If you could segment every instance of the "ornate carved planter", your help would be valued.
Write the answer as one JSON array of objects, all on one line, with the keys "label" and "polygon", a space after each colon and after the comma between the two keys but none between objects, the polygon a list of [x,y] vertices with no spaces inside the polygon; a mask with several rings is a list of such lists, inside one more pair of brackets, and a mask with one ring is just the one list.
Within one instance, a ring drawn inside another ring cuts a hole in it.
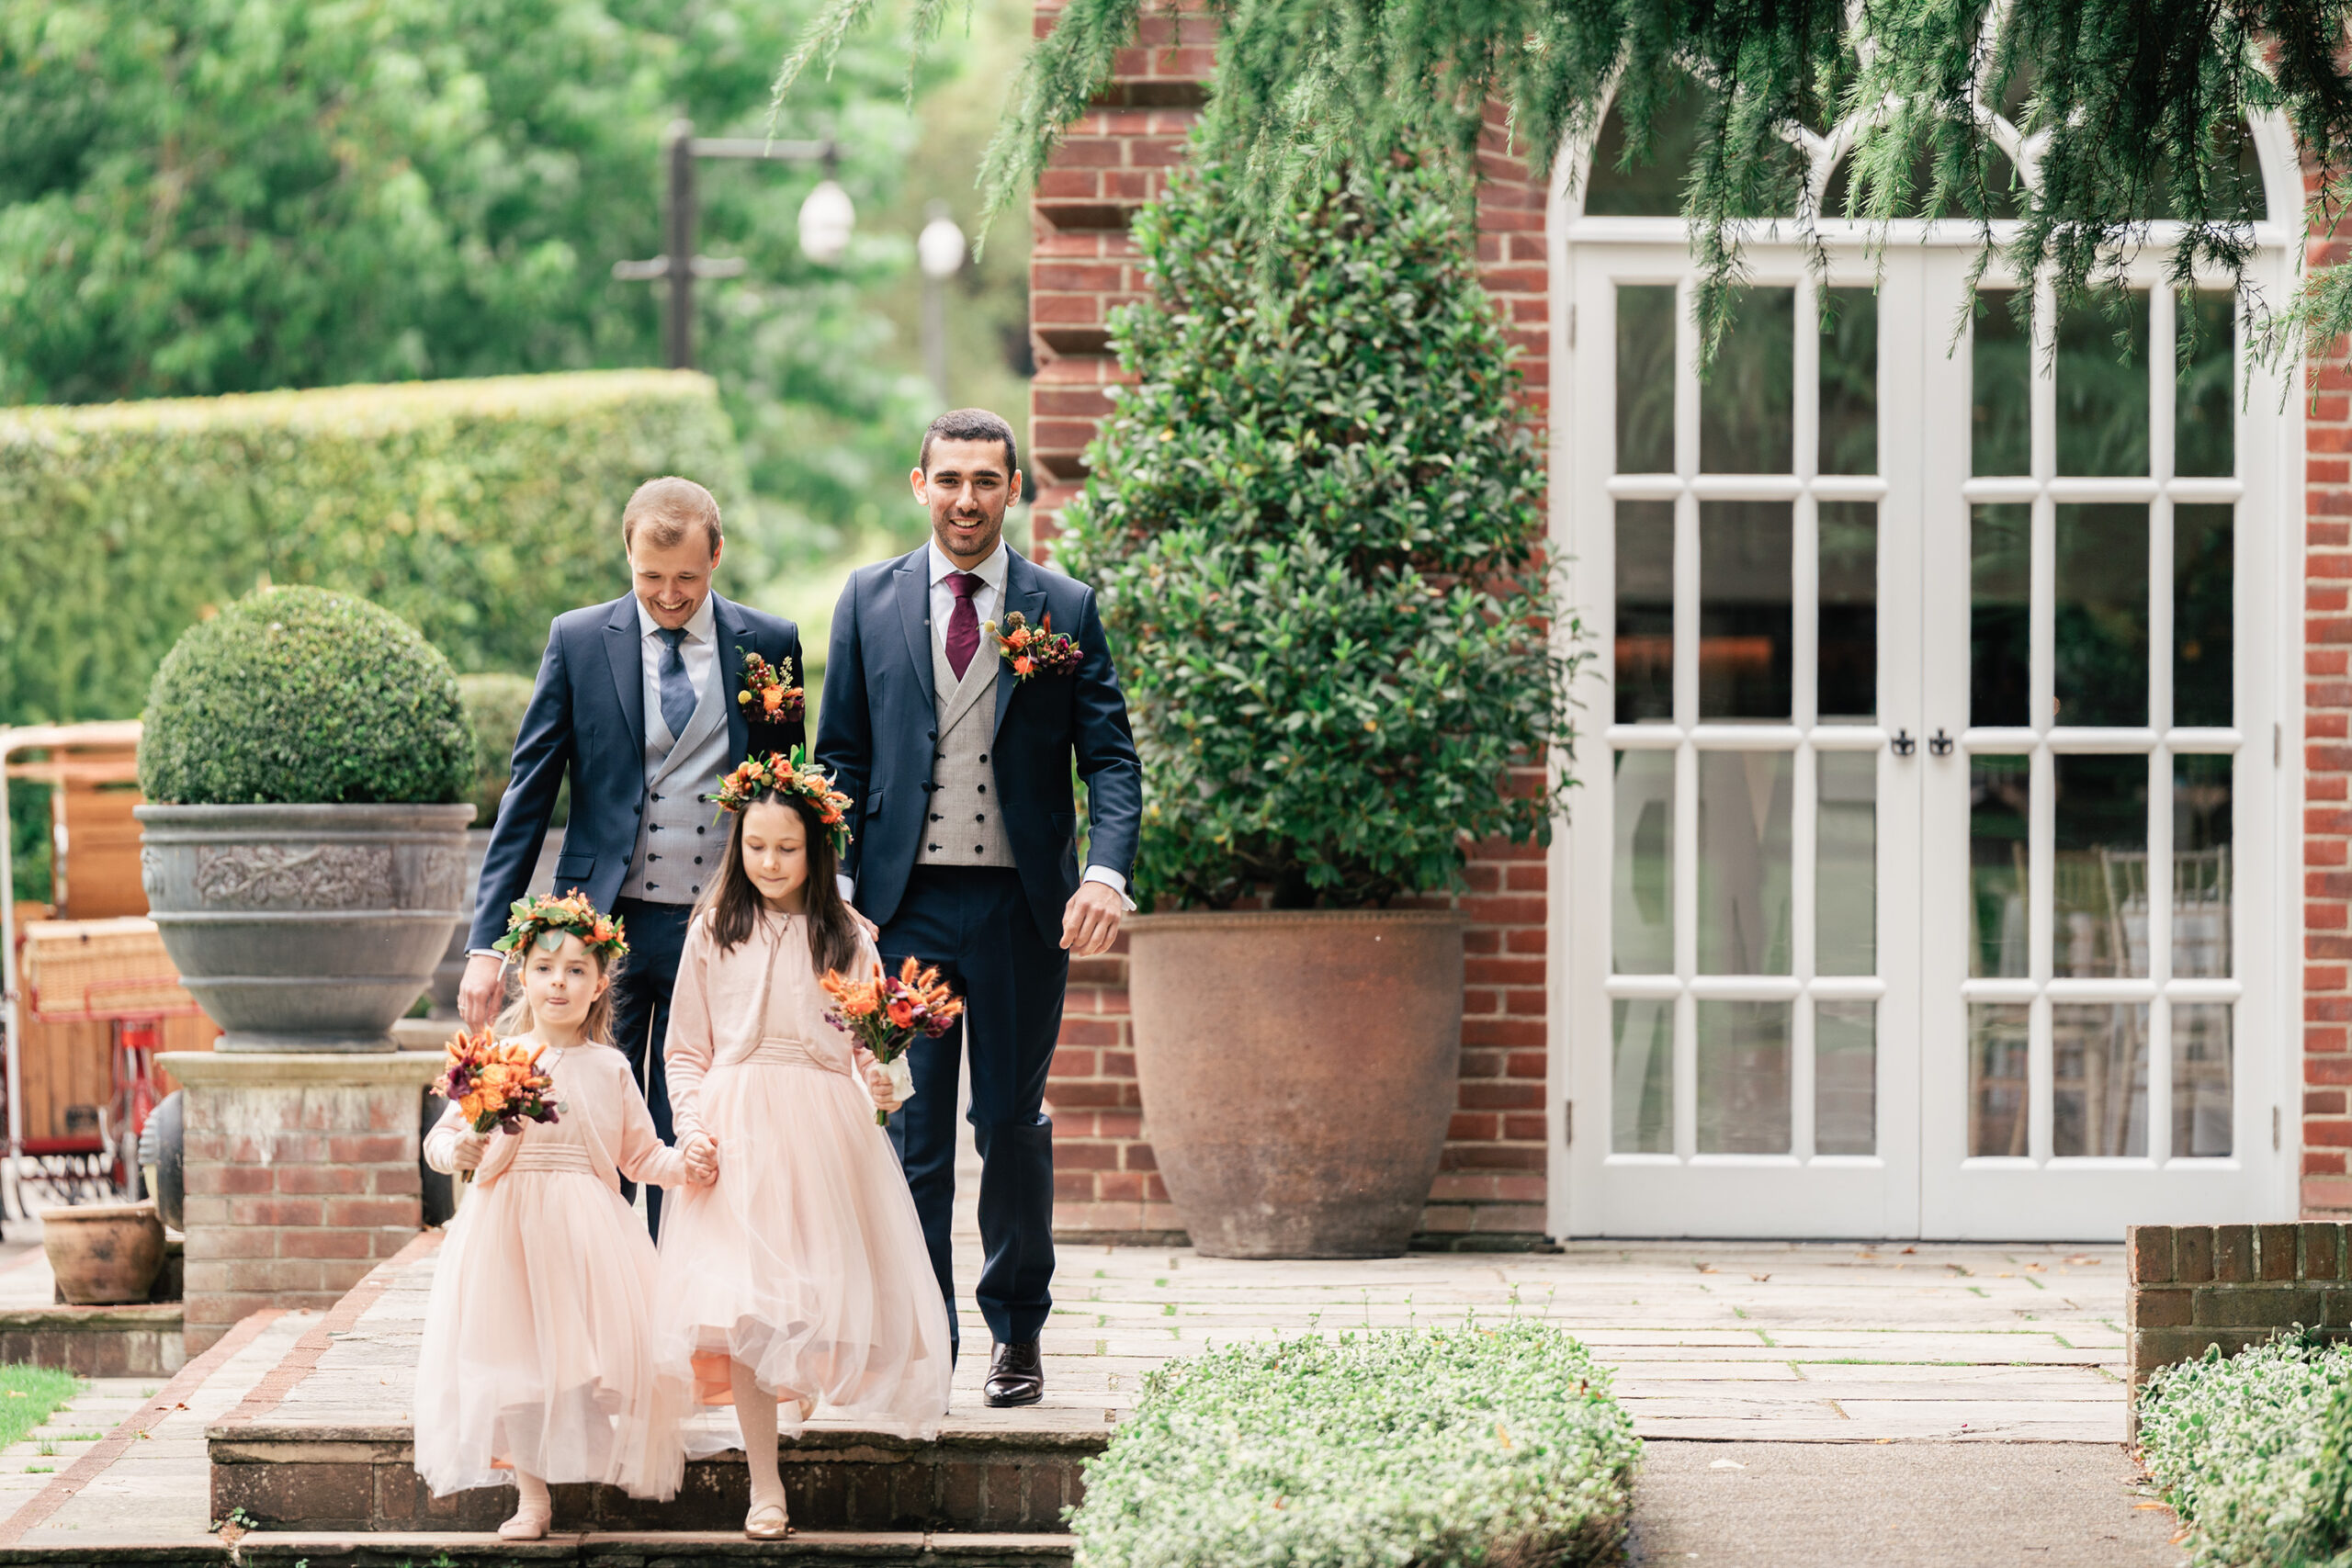
[{"label": "ornate carved planter", "polygon": [[1132,1022],[1147,1131],[1170,1197],[1198,1249],[1208,1256],[1250,1258],[1369,1258],[1401,1254],[1429,1197],[1456,1096],[1464,974],[1462,919],[1447,911],[1202,912],[1144,916],[1129,919]]},{"label": "ornate carved planter", "polygon": [[224,1032],[216,1048],[224,1051],[392,1051],[391,1027],[423,991],[465,908],[466,829],[475,807],[458,806],[141,806],[142,877],[153,917],[188,990]]},{"label": "ornate carved planter", "polygon": [[64,1302],[75,1305],[116,1304],[146,1301],[165,1259],[165,1235],[153,1201],[137,1203],[54,1207],[43,1212],[43,1247]]}]

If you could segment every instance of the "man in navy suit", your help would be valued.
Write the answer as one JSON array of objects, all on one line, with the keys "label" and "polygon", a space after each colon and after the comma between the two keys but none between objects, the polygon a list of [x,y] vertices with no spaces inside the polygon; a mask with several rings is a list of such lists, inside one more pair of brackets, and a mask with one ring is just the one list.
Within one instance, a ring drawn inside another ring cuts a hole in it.
[{"label": "man in navy suit", "polygon": [[[673,476],[640,485],[622,514],[634,592],[616,600],[556,616],[513,754],[513,769],[483,863],[458,1007],[469,1027],[481,1028],[503,999],[503,958],[491,946],[505,931],[510,903],[526,895],[561,782],[569,773],[572,797],[552,891],[584,890],[595,906],[624,919],[630,950],[614,987],[613,1031],[637,1073],[662,1138],[673,1136],[662,1054],[678,962],[692,906],[720,864],[724,833],[701,798],[750,751],[789,750],[805,743],[802,720],[752,724],[743,702],[745,654],[756,652],[797,687],[805,667],[794,623],[728,601],[711,590],[724,544],[718,506],[704,486]],[[648,1189],[649,1223],[658,1231],[661,1191]]]},{"label": "man in navy suit", "polygon": [[[915,1095],[890,1122],[954,1329],[956,1318],[950,1245],[959,1055],[969,1043],[972,1122],[983,1165],[978,1213],[986,1257],[975,1295],[996,1345],[985,1392],[989,1405],[1030,1404],[1043,1394],[1038,1339],[1051,1305],[1053,1183],[1051,1121],[1041,1111],[1072,957],[1102,953],[1116,940],[1137,841],[1142,776],[1110,652],[1091,588],[1031,563],[1001,542],[1004,511],[1022,488],[1013,432],[998,415],[967,409],[940,416],[926,434],[911,483],[933,533],[920,550],[854,572],[834,615],[815,759],[853,800],[843,891],[879,930],[879,953],[893,970],[909,955],[936,966],[967,1005],[958,1029],[910,1048]],[[1020,675],[982,629],[1012,615],[1075,638],[1083,657],[1074,671]],[[1072,772],[1088,783],[1091,834],[1083,876],[1077,858]]]}]

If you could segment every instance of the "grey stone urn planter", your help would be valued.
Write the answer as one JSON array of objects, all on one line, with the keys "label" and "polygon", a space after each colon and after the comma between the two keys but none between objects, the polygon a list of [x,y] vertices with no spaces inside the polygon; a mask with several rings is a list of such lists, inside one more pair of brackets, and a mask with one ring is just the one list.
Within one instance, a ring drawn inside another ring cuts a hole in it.
[{"label": "grey stone urn planter", "polygon": [[[468,962],[467,946],[476,906],[481,874],[492,829],[474,827],[465,832],[467,860],[463,887],[463,913],[451,931],[448,944],[435,970],[428,990],[435,1019],[456,1019],[458,994]],[[564,830],[558,829],[547,832],[528,886],[535,891],[551,890]]]},{"label": "grey stone urn planter", "polygon": [[188,990],[224,1032],[215,1049],[230,1052],[391,1052],[390,1027],[422,994],[465,907],[466,829],[475,807],[462,805],[368,805],[140,806],[142,883],[163,940]]}]

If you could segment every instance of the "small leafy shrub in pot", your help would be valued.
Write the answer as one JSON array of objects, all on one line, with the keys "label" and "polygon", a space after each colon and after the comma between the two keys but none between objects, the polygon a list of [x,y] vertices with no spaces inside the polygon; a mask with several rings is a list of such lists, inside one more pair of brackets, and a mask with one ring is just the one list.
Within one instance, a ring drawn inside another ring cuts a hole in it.
[{"label": "small leafy shrub in pot", "polygon": [[474,743],[448,661],[406,621],[359,598],[308,587],[263,589],[189,628],[166,656],[150,690],[139,757],[140,784],[148,801],[178,805],[339,804],[441,804],[466,801],[474,784]]},{"label": "small leafy shrub in pot", "polygon": [[2216,1348],[2202,1358],[2156,1371],[2139,1394],[2139,1441],[2148,1473],[2188,1527],[2196,1568],[2315,1568],[2352,1562],[2352,1346],[2317,1344],[2298,1337],[2287,1337],[2225,1359]]},{"label": "small leafy shrub in pot", "polygon": [[1404,1563],[1518,1565],[1614,1562],[1623,1543],[1639,1449],[1629,1416],[1609,1393],[1609,1375],[1572,1337],[1542,1324],[1517,1322],[1498,1327],[1372,1332],[1238,1347],[1168,1364],[1148,1376],[1138,1408],[1087,1472],[1085,1502],[1070,1515],[1078,1568],[1388,1568]]}]

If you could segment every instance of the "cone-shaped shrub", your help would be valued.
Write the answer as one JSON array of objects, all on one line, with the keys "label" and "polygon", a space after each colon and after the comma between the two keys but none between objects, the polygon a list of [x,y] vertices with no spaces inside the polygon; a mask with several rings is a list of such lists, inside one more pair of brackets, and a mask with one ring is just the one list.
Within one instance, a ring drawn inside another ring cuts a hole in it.
[{"label": "cone-shaped shrub", "polygon": [[1059,559],[1094,586],[1115,646],[1148,780],[1137,891],[1170,905],[1223,905],[1268,888],[1278,907],[1358,906],[1456,886],[1471,843],[1487,838],[1545,841],[1566,783],[1546,753],[1573,740],[1566,692],[1577,661],[1544,568],[1543,469],[1520,406],[1504,323],[1477,280],[1463,191],[1434,167],[1365,161],[1320,185],[1306,185],[1270,231],[1247,227],[1216,167],[1181,175],[1134,229],[1153,293],[1114,318],[1114,344],[1139,384],[1125,389],[1090,455],[1091,479],[1066,513]]}]

